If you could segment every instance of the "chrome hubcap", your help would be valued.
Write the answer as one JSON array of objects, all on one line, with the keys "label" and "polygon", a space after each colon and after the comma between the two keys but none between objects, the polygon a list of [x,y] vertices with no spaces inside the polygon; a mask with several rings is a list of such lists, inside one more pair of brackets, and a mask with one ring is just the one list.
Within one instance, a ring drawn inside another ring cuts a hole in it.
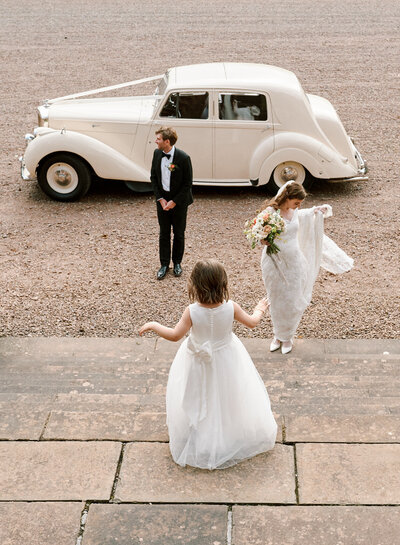
[{"label": "chrome hubcap", "polygon": [[75,190],[78,185],[79,180],[78,175],[75,169],[70,165],[66,163],[55,163],[48,169],[47,174],[47,181],[50,187],[56,192],[65,194],[70,193]]},{"label": "chrome hubcap", "polygon": [[62,169],[59,169],[55,171],[55,173],[54,180],[59,184],[62,186],[65,186],[71,183],[71,175],[66,171]]},{"label": "chrome hubcap", "polygon": [[303,184],[306,175],[304,167],[300,163],[289,161],[279,164],[275,169],[273,175],[273,179],[276,186],[280,187],[286,183],[290,181],[294,181],[298,183]]},{"label": "chrome hubcap", "polygon": [[281,172],[281,178],[285,183],[292,180],[296,180],[298,176],[298,173],[296,169],[292,166],[286,166]]}]

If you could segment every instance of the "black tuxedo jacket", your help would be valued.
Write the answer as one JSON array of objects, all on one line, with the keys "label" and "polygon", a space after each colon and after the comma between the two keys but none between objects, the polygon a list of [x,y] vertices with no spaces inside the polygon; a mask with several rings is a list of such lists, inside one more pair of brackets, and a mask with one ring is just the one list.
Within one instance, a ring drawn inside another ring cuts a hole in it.
[{"label": "black tuxedo jacket", "polygon": [[162,186],[161,173],[161,160],[163,156],[163,152],[157,148],[154,152],[151,169],[151,185],[157,201],[162,198],[173,201],[180,206],[188,206],[193,203],[192,188],[193,177],[191,159],[185,152],[175,147],[173,162],[177,169],[171,172],[170,185],[170,192],[165,192]]}]

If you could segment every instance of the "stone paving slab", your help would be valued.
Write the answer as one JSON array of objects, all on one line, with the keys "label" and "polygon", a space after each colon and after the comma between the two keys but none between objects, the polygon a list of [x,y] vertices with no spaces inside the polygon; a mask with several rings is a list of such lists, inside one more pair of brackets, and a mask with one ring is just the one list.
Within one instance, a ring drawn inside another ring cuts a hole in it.
[{"label": "stone paving slab", "polygon": [[72,411],[78,408],[84,411],[107,411],[122,410],[126,412],[130,411],[134,413],[141,411],[146,412],[165,412],[165,396],[157,394],[118,394],[96,393],[86,393],[75,391],[67,393],[60,393],[57,398],[53,406],[54,410],[61,410]]},{"label": "stone paving slab", "polygon": [[23,439],[30,440],[38,440],[44,428],[51,407],[54,400],[54,396],[50,396],[18,394],[3,394],[0,398],[0,440],[19,440]]},{"label": "stone paving slab", "polygon": [[400,408],[400,397],[382,397],[378,395],[365,396],[361,395],[357,396],[357,391],[354,397],[348,396],[340,397],[340,395],[335,396],[307,395],[303,395],[300,391],[298,394],[286,395],[283,392],[280,396],[276,393],[270,396],[273,401],[282,405],[299,407],[300,406],[307,406],[315,410],[315,414],[318,414],[318,406],[325,410],[330,409],[338,406],[343,409],[354,408],[355,414],[357,414],[357,407],[369,407],[372,409],[379,409],[378,413],[371,411],[370,415],[379,414],[383,414],[390,413],[392,408]]},{"label": "stone paving slab", "polygon": [[299,490],[299,500],[301,504],[400,504],[400,444],[307,444],[296,444],[296,450]]},{"label": "stone paving slab", "polygon": [[168,441],[168,436],[165,413],[142,413],[124,412],[116,410],[108,411],[85,411],[87,412],[73,411],[52,411],[44,435],[44,439],[81,440],[99,440],[104,439],[120,441],[158,441],[163,442]]},{"label": "stone paving slab", "polygon": [[400,357],[400,341],[397,339],[330,339],[324,341],[325,351],[328,354],[339,354],[343,357],[345,355],[357,356],[358,357],[363,354],[370,357],[374,354],[385,358],[385,356]]},{"label": "stone paving slab", "polygon": [[[271,339],[265,339],[240,337],[240,339],[250,354],[254,362],[260,361],[265,362],[288,361],[288,356],[282,355],[280,351],[272,353],[268,350]],[[326,350],[325,345],[330,340],[312,339],[296,339],[295,343],[295,347],[290,359],[310,359],[314,358],[321,359],[325,359]],[[156,340],[155,352],[160,362],[171,363],[179,347],[180,343],[174,343],[160,338]]]},{"label": "stone paving slab", "polygon": [[[91,410],[87,408],[85,412],[79,411],[52,411],[43,435],[43,439],[62,440],[108,440],[128,442],[135,441],[168,442],[169,439],[165,412],[131,412],[127,409],[123,412],[119,410]],[[278,424],[277,442],[282,442],[282,418],[278,415],[274,415]]]},{"label": "stone paving slab", "polygon": [[[241,340],[255,363],[268,363],[288,362],[294,365],[300,362],[323,362],[332,360],[332,356],[348,357],[352,357],[355,353],[357,358],[364,353],[366,358],[373,358],[382,357],[383,359],[400,358],[400,342],[396,340],[386,341],[372,340],[368,344],[367,350],[363,346],[364,340],[352,340],[351,348],[342,350],[342,346],[346,347],[349,340],[319,339],[296,339],[293,350],[289,355],[282,355],[280,351],[271,353],[269,350],[270,339],[249,338],[241,337]],[[161,363],[171,363],[178,349],[180,343],[173,343],[160,338],[156,340],[155,353]],[[387,351],[386,349],[390,350],[387,356],[382,353]]]},{"label": "stone paving slab", "polygon": [[292,447],[276,444],[272,451],[257,456],[228,469],[211,471],[196,469],[190,467],[182,468],[174,463],[170,454],[169,445],[158,443],[130,443],[125,450],[120,475],[120,479],[116,489],[115,498],[121,501],[144,502],[168,502],[241,503],[295,503],[294,460]]},{"label": "stone paving slab", "polygon": [[233,534],[232,545],[394,545],[396,537],[400,535],[400,507],[350,506],[283,506],[233,506]]},{"label": "stone paving slab", "polygon": [[12,360],[25,363],[29,367],[36,365],[61,363],[66,364],[72,364],[77,360],[89,362],[98,359],[110,361],[118,361],[129,360],[137,362],[148,360],[149,355],[154,354],[156,338],[143,338],[138,336],[130,338],[72,337],[0,337],[0,362]]},{"label": "stone paving slab", "polygon": [[286,416],[284,420],[286,442],[320,442],[327,443],[331,442],[338,443],[342,442],[345,443],[400,443],[400,419],[396,416],[382,416],[376,415],[372,418],[370,414],[365,416],[360,415],[342,416],[338,417],[330,416]]},{"label": "stone paving slab", "polygon": [[389,377],[399,378],[399,361],[380,361],[375,359],[365,360],[362,355],[360,358],[349,360],[339,360],[336,358],[330,357],[326,359],[312,360],[290,359],[285,361],[283,357],[274,361],[269,361],[265,358],[258,361],[254,360],[257,368],[262,375],[271,380],[295,380],[299,376],[323,379],[327,377],[338,377],[343,376],[356,377],[364,377],[368,380],[378,379]]},{"label": "stone paving slab", "polygon": [[227,506],[193,505],[95,505],[90,506],[86,525],[84,533],[82,545],[125,545],[132,544],[155,545],[225,545],[227,532]]},{"label": "stone paving slab", "polygon": [[0,545],[75,545],[80,529],[80,519],[83,508],[83,503],[54,503],[50,502],[42,503],[37,502],[33,503],[12,502],[8,503],[0,503]]},{"label": "stone paving slab", "polygon": [[396,415],[400,410],[400,406],[383,406],[381,402],[377,402],[373,400],[363,400],[362,402],[352,401],[345,403],[337,401],[333,402],[326,398],[319,398],[302,403],[301,400],[291,400],[283,402],[279,402],[279,395],[275,398],[270,397],[273,409],[286,416],[295,415],[311,416],[315,415],[322,416],[334,416],[338,417],[342,415],[352,416],[357,415]]},{"label": "stone paving slab", "polygon": [[8,441],[0,443],[0,500],[21,500],[25,501],[56,500],[85,500],[90,499],[109,500],[120,454],[121,447],[120,443],[106,442],[55,442],[51,441],[33,442],[18,442]]}]

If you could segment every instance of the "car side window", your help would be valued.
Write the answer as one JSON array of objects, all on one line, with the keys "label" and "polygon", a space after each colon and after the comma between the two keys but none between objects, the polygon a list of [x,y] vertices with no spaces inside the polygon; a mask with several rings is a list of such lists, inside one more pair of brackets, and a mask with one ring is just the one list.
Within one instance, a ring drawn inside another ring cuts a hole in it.
[{"label": "car side window", "polygon": [[209,96],[208,92],[197,92],[193,93],[179,92],[181,93],[176,92],[169,95],[160,113],[160,117],[196,119],[208,119],[209,115]]},{"label": "car side window", "polygon": [[218,101],[219,105],[219,119],[224,120],[246,120],[263,121],[267,120],[267,107],[265,95],[254,93],[220,93]]}]

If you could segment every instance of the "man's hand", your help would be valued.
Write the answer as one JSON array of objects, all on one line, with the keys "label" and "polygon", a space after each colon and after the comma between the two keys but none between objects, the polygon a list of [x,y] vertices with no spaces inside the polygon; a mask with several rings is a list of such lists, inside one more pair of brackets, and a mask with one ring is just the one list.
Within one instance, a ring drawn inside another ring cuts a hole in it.
[{"label": "man's hand", "polygon": [[167,202],[165,207],[163,209],[166,211],[173,209],[176,205],[177,204],[173,201],[171,200]]},{"label": "man's hand", "polygon": [[163,210],[166,210],[167,203],[166,199],[162,198],[158,201],[162,207]]}]

